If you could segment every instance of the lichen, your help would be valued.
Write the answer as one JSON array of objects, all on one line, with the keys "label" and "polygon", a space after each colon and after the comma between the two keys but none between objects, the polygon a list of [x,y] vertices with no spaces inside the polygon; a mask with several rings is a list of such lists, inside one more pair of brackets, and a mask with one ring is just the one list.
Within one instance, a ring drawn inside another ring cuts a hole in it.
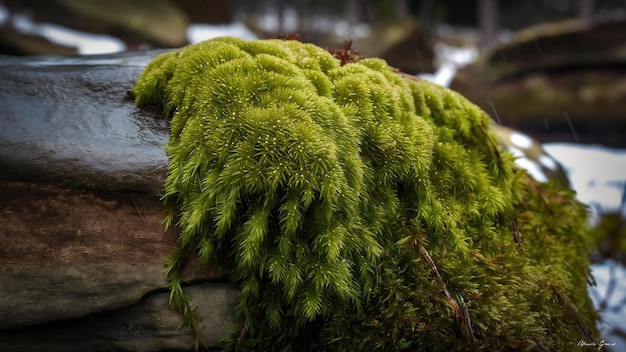
[{"label": "lichen", "polygon": [[230,348],[261,350],[441,350],[568,350],[580,340],[596,338],[595,313],[587,293],[589,241],[586,236],[586,211],[569,191],[532,181],[497,144],[488,115],[455,92],[424,81],[407,79],[378,58],[343,63],[315,45],[279,40],[247,41],[231,38],[218,38],[158,56],[147,68],[133,89],[138,106],[160,105],[171,122],[170,139],[166,147],[170,164],[163,197],[171,210],[165,223],[180,228],[179,243],[167,263],[171,305],[183,313],[184,324],[197,327],[180,272],[186,253],[195,253],[201,263],[232,263],[234,276],[241,286],[240,304],[236,307],[237,327],[230,338]]}]

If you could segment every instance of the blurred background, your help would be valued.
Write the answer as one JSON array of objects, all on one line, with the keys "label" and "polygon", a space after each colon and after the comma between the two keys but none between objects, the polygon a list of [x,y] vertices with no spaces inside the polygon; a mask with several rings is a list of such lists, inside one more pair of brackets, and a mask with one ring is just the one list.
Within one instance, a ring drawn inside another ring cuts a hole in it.
[{"label": "blurred background", "polygon": [[298,33],[303,41],[329,48],[342,48],[347,39],[363,57],[380,57],[404,72],[450,87],[487,111],[496,122],[523,132],[535,139],[564,166],[580,200],[588,205],[592,214],[592,235],[597,244],[593,269],[598,285],[588,288],[604,320],[600,329],[614,351],[626,351],[626,215],[626,0],[527,0],[509,1],[487,0],[297,0],[0,0],[0,55],[89,55],[162,48],[175,48],[219,36],[233,36],[249,39],[275,38],[280,35]]},{"label": "blurred background", "polygon": [[487,0],[314,0],[106,0],[1,0],[0,5],[0,54],[17,55],[50,54],[68,55],[83,54],[99,54],[155,48],[174,48],[218,36],[229,35],[250,39],[274,38],[282,34],[299,33],[302,41],[315,43],[323,47],[341,48],[346,39],[365,57],[380,57],[406,73],[419,74],[458,91],[490,113],[499,122],[522,130],[543,141],[563,141],[583,143],[600,143],[607,146],[625,148],[626,140],[622,134],[626,127],[624,104],[626,95],[626,0],[529,0],[509,1]]}]

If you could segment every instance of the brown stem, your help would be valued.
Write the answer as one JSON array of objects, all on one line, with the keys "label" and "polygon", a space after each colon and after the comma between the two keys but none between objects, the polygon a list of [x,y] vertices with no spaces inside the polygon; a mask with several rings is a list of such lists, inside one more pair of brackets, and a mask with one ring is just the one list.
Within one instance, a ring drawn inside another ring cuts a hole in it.
[{"label": "brown stem", "polygon": [[237,341],[235,347],[235,351],[238,351],[243,340],[248,331],[249,328],[248,323],[244,323],[243,327],[239,336],[237,339]]},{"label": "brown stem", "polygon": [[594,339],[591,332],[584,323],[582,318],[569,298],[558,288],[554,285],[550,283],[550,286],[555,292],[563,302],[566,308],[576,321],[580,331],[584,334],[586,340],[591,341]]},{"label": "brown stem", "polygon": [[521,254],[523,251],[523,250],[521,242],[521,238],[519,232],[517,220],[516,218],[513,222],[513,226],[514,238],[515,241],[518,245],[518,249]]},{"label": "brown stem", "polygon": [[434,261],[425,248],[420,244],[418,248],[423,258],[427,261],[431,268],[432,273],[434,274],[437,280],[442,287],[448,303],[454,311],[456,316],[462,323],[462,329],[469,342],[477,342],[473,334],[471,320],[468,312],[463,301],[463,311],[457,302],[448,291],[447,286],[442,278]]}]

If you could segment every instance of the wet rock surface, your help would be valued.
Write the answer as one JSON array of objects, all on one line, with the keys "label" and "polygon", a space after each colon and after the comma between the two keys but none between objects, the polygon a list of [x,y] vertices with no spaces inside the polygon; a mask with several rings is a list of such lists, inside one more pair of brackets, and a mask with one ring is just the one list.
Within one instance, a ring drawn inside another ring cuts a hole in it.
[{"label": "wet rock surface", "polygon": [[164,178],[167,165],[167,158],[161,146],[167,143],[168,133],[166,121],[158,115],[137,109],[127,93],[145,66],[159,51],[78,58],[41,57],[31,58],[0,57],[0,104],[3,108],[0,123],[0,179],[26,179],[91,187],[101,189],[131,189],[155,193],[160,191]]},{"label": "wet rock surface", "polygon": [[[149,294],[136,304],[116,310],[99,312],[75,319],[54,322],[18,329],[0,331],[0,349],[4,351],[134,351],[190,350],[194,343],[194,338],[189,328],[179,329],[180,318],[178,313],[167,308],[169,294],[165,292],[155,292]],[[187,291],[193,298],[194,306],[202,311],[205,319],[199,324],[202,340],[214,347],[224,335],[230,332],[230,322],[239,291],[230,284],[204,284],[190,286]]]},{"label": "wet rock surface", "polygon": [[[159,196],[167,166],[167,158],[163,149],[168,137],[167,123],[159,114],[137,110],[127,93],[145,66],[159,52],[149,52],[84,58],[63,58],[55,57],[17,58],[4,57],[0,59],[0,189],[0,304],[0,351],[93,351],[116,350],[139,351],[186,350],[193,346],[193,336],[190,330],[178,329],[181,319],[178,313],[169,309],[164,264],[176,241],[177,231],[163,229],[164,208]],[[201,268],[191,259],[184,274],[190,283],[188,290],[193,296],[202,320],[199,337],[209,346],[218,346],[221,338],[231,331],[231,319],[238,293],[235,285],[229,284],[227,268]]]}]

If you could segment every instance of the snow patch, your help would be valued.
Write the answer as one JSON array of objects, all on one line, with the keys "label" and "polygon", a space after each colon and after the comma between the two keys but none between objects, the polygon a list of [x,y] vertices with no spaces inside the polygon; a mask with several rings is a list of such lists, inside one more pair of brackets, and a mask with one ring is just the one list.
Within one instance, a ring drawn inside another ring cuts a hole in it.
[{"label": "snow patch", "polygon": [[46,23],[36,23],[30,18],[21,14],[15,14],[9,18],[6,8],[0,6],[0,24],[5,24],[10,19],[12,26],[21,33],[33,35],[42,37],[53,43],[64,46],[76,48],[79,54],[103,54],[120,52],[126,50],[126,44],[121,40],[112,36],[104,35],[100,35],[74,30],[58,25]]},{"label": "snow patch", "polygon": [[533,143],[532,139],[528,136],[524,134],[517,132],[512,132],[509,137],[510,141],[517,146],[523,149],[528,149],[532,147]]},{"label": "snow patch", "polygon": [[543,166],[555,172],[558,168],[558,166],[556,162],[551,156],[547,155],[544,154],[539,157],[539,163]]},{"label": "snow patch", "polygon": [[623,203],[623,193],[626,188],[626,150],[617,149],[600,146],[594,146],[565,143],[549,143],[544,145],[544,149],[564,166],[573,188],[577,193],[577,198],[582,202],[590,206],[592,221],[601,212],[621,210],[626,217],[626,210]]},{"label": "snow patch", "polygon": [[190,43],[196,43],[218,37],[229,36],[235,37],[247,40],[254,40],[259,39],[257,35],[241,22],[234,22],[229,24],[211,25],[209,24],[197,23],[189,25],[187,29],[187,38]]}]

